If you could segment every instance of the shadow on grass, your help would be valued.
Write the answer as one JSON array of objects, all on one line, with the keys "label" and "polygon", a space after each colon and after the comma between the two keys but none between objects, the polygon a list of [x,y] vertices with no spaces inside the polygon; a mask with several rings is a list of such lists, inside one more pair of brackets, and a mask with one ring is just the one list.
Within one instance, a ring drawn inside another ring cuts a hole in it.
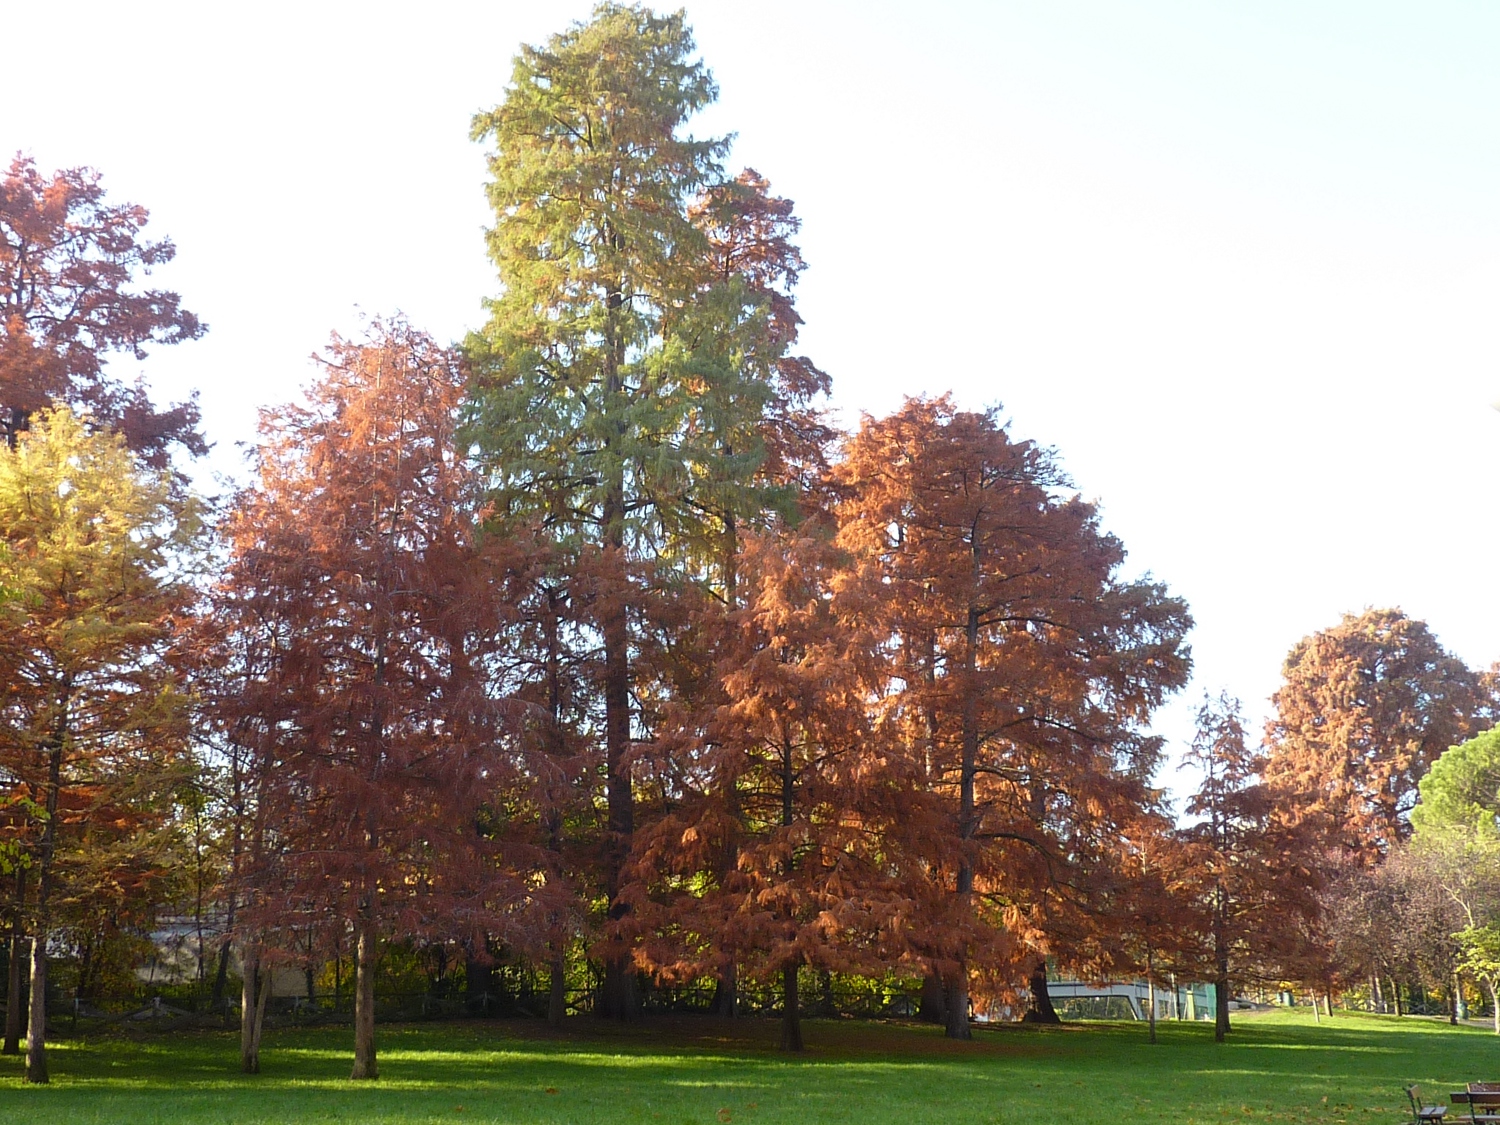
[{"label": "shadow on grass", "polygon": [[1319,1025],[1290,1013],[1239,1019],[1228,1044],[1215,1044],[1208,1024],[1163,1023],[1158,1046],[1149,1045],[1143,1025],[1098,1023],[1060,1028],[984,1028],[972,1043],[949,1043],[937,1029],[917,1025],[808,1021],[809,1055],[791,1058],[774,1051],[775,1021],[652,1020],[622,1028],[578,1019],[557,1032],[526,1021],[380,1027],[381,1081],[351,1084],[352,1039],[347,1028],[268,1032],[260,1077],[239,1075],[237,1036],[215,1033],[64,1041],[52,1055],[55,1086],[45,1090],[21,1089],[19,1060],[0,1058],[0,1113],[31,1123],[226,1121],[255,1122],[349,1119],[372,1123],[424,1121],[589,1122],[856,1122],[860,1125],[922,1125],[929,1121],[1015,1121],[1066,1114],[1076,1123],[1222,1119],[1224,1112],[1284,1121],[1328,1121],[1331,1106],[1387,1112],[1397,1109],[1405,1081],[1422,1081],[1436,1093],[1447,1084],[1500,1076],[1495,1038],[1478,1030],[1344,1015]]}]

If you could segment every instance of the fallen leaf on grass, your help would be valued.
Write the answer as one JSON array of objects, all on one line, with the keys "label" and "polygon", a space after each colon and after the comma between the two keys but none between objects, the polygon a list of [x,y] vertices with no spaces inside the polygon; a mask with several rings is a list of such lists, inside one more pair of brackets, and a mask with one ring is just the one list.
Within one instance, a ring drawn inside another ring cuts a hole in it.
[{"label": "fallen leaf on grass", "polygon": [[554,1095],[558,1093],[558,1089],[555,1087],[547,1087],[544,1092],[550,1095]]}]

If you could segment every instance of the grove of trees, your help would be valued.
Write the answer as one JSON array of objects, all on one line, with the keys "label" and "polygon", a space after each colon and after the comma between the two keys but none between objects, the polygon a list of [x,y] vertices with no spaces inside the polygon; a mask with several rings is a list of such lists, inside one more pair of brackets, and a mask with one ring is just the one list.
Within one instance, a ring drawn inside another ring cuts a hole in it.
[{"label": "grove of trees", "polygon": [[398,955],[461,970],[472,993],[502,965],[544,974],[548,1020],[583,1007],[604,1018],[636,1019],[650,991],[701,985],[715,1014],[734,1018],[748,989],[774,989],[785,1050],[801,1050],[805,988],[838,980],[909,981],[950,1038],[968,1038],[976,1008],[1056,1020],[1047,975],[1215,982],[1217,1036],[1229,1034],[1231,995],[1271,984],[1386,1003],[1435,989],[1458,1011],[1467,981],[1500,1005],[1500,761],[1494,676],[1472,672],[1399,610],[1370,610],[1306,638],[1289,655],[1264,741],[1255,741],[1232,697],[1205,698],[1188,758],[1202,780],[1179,827],[1156,779],[1168,753],[1150,720],[1191,675],[1188,606],[1160,583],[1128,575],[1124,547],[1072,490],[1053,450],[1012,434],[1000,414],[925,395],[843,433],[820,408],[830,380],[799,348],[797,216],[758,171],[728,168],[729,140],[692,136],[690,122],[718,94],[682,16],[606,2],[586,21],[520,53],[501,101],[472,124],[489,153],[490,253],[499,278],[480,329],[447,345],[395,315],[328,343],[302,402],[262,410],[250,482],[215,507],[192,495],[187,468],[206,448],[193,402],[158,410],[144,385],[121,386],[107,360],[197,338],[206,328],[172,293],[139,288],[173,244],[144,240],[145,210],[107,203],[99,174],[80,168],[46,176],[19,156],[0,182],[0,884],[8,971],[4,1052],[27,1049],[27,1080],[45,1083],[48,1009],[127,989],[165,919],[191,922],[201,998],[226,1014],[238,978],[243,1069],[254,1073],[277,971],[351,980],[355,1078],[376,1078],[377,973]]}]

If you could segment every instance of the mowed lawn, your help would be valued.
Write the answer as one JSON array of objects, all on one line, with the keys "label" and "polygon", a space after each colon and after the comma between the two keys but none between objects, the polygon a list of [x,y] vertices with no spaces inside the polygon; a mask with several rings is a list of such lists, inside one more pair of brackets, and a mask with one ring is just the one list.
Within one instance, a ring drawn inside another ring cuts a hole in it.
[{"label": "mowed lawn", "polygon": [[773,1021],[675,1020],[614,1029],[581,1018],[555,1034],[529,1023],[469,1023],[380,1027],[381,1077],[377,1083],[350,1083],[351,1033],[346,1029],[267,1032],[260,1077],[237,1074],[237,1038],[229,1034],[187,1034],[58,1042],[50,1054],[54,1084],[43,1089],[22,1086],[18,1059],[0,1058],[0,1120],[26,1123],[322,1122],[689,1123],[852,1123],[856,1125],[1050,1122],[1399,1121],[1405,1113],[1402,1084],[1418,1080],[1435,1096],[1468,1080],[1500,1079],[1500,1038],[1475,1027],[1454,1028],[1426,1019],[1342,1015],[1318,1025],[1301,1013],[1276,1012],[1238,1017],[1231,1043],[1216,1045],[1207,1024],[1163,1024],[1160,1043],[1149,1045],[1143,1024],[1091,1023],[1054,1028],[1010,1027],[980,1030],[972,1044],[947,1043],[935,1029],[908,1025],[808,1021],[806,1056],[790,1059],[775,1052]]}]

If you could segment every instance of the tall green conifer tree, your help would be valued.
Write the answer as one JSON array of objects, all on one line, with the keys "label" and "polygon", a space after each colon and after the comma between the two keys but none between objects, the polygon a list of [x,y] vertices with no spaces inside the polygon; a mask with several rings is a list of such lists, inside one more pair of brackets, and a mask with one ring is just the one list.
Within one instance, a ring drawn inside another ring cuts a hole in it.
[{"label": "tall green conifer tree", "polygon": [[[601,1014],[625,1017],[634,1008],[629,967],[629,906],[622,880],[636,822],[631,763],[641,628],[680,582],[732,587],[733,526],[775,502],[777,490],[763,472],[770,420],[781,406],[816,392],[819,372],[778,363],[793,340],[760,278],[722,268],[714,253],[716,226],[704,220],[703,203],[727,182],[720,163],[728,142],[691,137],[686,123],[718,94],[681,13],[659,16],[640,8],[605,3],[585,22],[519,54],[504,101],[474,120],[474,139],[493,143],[488,192],[496,217],[487,242],[502,285],[485,328],[467,342],[475,373],[471,436],[489,470],[497,521],[522,518],[543,523],[572,589],[572,610],[597,643],[607,824],[600,876],[611,919]],[[813,383],[778,388],[776,380],[810,371]]]}]

